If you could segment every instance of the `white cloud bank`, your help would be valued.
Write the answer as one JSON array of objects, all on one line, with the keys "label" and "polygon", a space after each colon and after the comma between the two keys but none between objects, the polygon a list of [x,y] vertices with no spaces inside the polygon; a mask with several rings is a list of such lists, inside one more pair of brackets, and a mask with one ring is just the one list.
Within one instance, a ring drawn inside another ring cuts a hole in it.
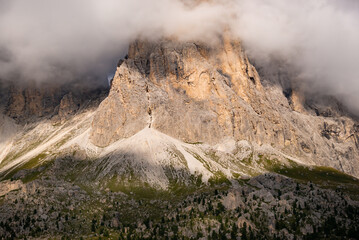
[{"label": "white cloud bank", "polygon": [[194,7],[184,4],[179,0],[29,0],[0,0],[0,79],[31,79],[52,81],[70,79],[81,76],[100,76],[106,79],[106,75],[115,65],[118,58],[126,53],[128,44],[140,36],[154,39],[164,36],[176,36],[184,40],[198,39],[212,42],[227,25],[234,34],[241,38],[249,54],[256,62],[269,63],[273,57],[282,59],[300,71],[298,79],[309,80],[310,88],[338,96],[353,107],[359,109],[359,58],[359,0],[318,0],[314,1],[294,0],[229,0],[207,1]]}]

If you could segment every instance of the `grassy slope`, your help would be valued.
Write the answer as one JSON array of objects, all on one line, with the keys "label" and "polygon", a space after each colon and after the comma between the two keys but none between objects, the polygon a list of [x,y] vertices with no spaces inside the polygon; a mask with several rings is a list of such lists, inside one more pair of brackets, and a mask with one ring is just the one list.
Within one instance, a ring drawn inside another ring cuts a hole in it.
[{"label": "grassy slope", "polygon": [[277,173],[304,183],[311,182],[324,188],[341,189],[346,192],[352,195],[359,195],[359,179],[339,171],[333,168],[320,166],[309,166],[301,165],[290,160],[288,165],[282,164],[275,160],[262,159],[260,160],[263,165],[268,171]]}]

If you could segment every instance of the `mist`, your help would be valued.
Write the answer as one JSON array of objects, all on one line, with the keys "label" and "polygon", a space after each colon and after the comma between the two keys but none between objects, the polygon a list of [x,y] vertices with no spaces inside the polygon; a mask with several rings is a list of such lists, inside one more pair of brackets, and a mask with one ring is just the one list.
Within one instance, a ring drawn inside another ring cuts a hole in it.
[{"label": "mist", "polygon": [[276,59],[296,70],[291,81],[314,94],[321,93],[334,95],[359,113],[359,17],[359,2],[355,0],[319,0],[315,1],[261,0],[233,0],[203,1],[199,2],[175,0],[103,0],[0,0],[0,79],[14,81],[65,81],[82,78],[92,78],[107,82],[107,76],[113,72],[118,60],[126,54],[129,43],[139,37],[154,40],[164,37],[174,37],[184,41],[194,40],[214,43],[225,29],[231,31],[234,36],[241,39],[250,58],[259,65],[274,69],[278,67]]},{"label": "mist", "polygon": [[319,94],[333,95],[359,114],[359,1],[339,0],[295,1],[275,0],[245,0],[237,2],[238,16],[232,25],[234,30],[244,43],[248,54],[259,64],[265,67],[274,69],[279,68],[278,61],[290,68],[295,69],[293,79],[287,79],[298,87],[312,95]]},{"label": "mist", "polygon": [[[104,1],[92,0],[0,0],[0,78],[7,79],[46,81],[64,81],[68,79],[88,76],[101,77],[107,82],[106,76],[109,72],[113,71],[120,57],[125,55],[130,42],[140,37],[155,40],[165,36],[178,37],[182,40],[201,39],[206,41],[212,38],[215,33],[221,32],[225,17],[225,8],[208,4],[204,4],[190,9],[188,5],[176,0],[155,0],[151,1],[135,0],[108,0]],[[218,12],[219,8],[223,15]]]}]

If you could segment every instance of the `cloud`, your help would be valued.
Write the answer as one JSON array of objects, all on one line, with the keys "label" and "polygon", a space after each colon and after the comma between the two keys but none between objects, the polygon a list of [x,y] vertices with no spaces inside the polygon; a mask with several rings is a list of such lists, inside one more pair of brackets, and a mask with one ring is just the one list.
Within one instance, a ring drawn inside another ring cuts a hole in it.
[{"label": "cloud", "polygon": [[250,57],[258,64],[272,68],[281,67],[273,63],[273,59],[279,59],[292,69],[296,69],[294,79],[313,92],[333,94],[359,112],[359,21],[359,2],[355,0],[319,0],[313,1],[291,0],[228,0],[206,1],[192,5],[192,0],[166,0],[102,0],[0,0],[0,79],[33,79],[41,81],[62,81],[75,78],[92,76],[107,81],[106,77],[113,69],[118,59],[126,53],[128,44],[140,36],[156,40],[164,36],[175,36],[182,40],[195,40],[213,41],[221,34],[224,28],[229,27],[235,36],[241,38]]},{"label": "cloud", "polygon": [[256,0],[237,1],[239,12],[234,24],[234,30],[243,40],[250,55],[258,61],[266,62],[268,67],[277,67],[269,63],[274,57],[281,59],[298,70],[297,81],[301,81],[302,86],[313,94],[322,93],[335,95],[359,113],[359,2],[348,0],[320,0],[314,1]]},{"label": "cloud", "polygon": [[[62,80],[76,76],[87,75],[93,75],[107,76],[107,72],[116,65],[117,59],[127,51],[128,44],[139,36],[154,39],[164,36],[177,36],[184,40],[196,38],[210,39],[216,31],[220,32],[224,22],[212,16],[219,16],[221,7],[208,4],[203,4],[195,8],[190,8],[178,0],[154,0],[150,1],[136,0],[107,0],[103,1],[93,0],[0,0],[0,7],[2,11],[0,18],[0,62],[0,78],[9,79],[34,79],[40,81]],[[222,12],[224,17],[225,8],[222,8]]]}]

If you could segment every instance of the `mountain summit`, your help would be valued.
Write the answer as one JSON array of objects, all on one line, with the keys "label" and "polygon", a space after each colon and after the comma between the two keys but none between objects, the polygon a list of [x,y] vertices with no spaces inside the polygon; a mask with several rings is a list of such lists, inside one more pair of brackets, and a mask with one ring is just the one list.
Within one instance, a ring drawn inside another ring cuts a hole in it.
[{"label": "mountain summit", "polygon": [[7,100],[0,118],[0,239],[22,238],[155,239],[297,239],[357,238],[359,231],[359,144],[359,123],[334,99],[309,98],[298,88],[280,84],[283,76],[273,68],[271,74],[259,73],[249,60],[240,41],[236,40],[225,34],[219,41],[211,44],[190,41],[186,42],[168,38],[157,41],[138,40],[130,44],[127,57],[119,61],[108,95],[103,89],[73,88],[69,85],[40,89],[29,86],[21,88],[11,87],[0,91],[2,98]]},{"label": "mountain summit", "polygon": [[254,144],[270,146],[290,156],[297,158],[306,163],[329,166],[359,177],[359,162],[358,121],[342,113],[337,109],[335,104],[328,106],[307,100],[299,90],[288,88],[283,89],[281,85],[269,81],[263,83],[256,70],[248,59],[240,42],[225,35],[220,43],[212,45],[196,42],[181,42],[166,39],[158,42],[136,41],[130,45],[128,56],[119,62],[109,95],[100,105],[94,117],[90,137],[93,144],[103,148],[120,139],[132,136],[144,128],[149,127],[185,142],[201,142],[213,145],[220,143],[227,137],[236,141],[245,140]]}]

